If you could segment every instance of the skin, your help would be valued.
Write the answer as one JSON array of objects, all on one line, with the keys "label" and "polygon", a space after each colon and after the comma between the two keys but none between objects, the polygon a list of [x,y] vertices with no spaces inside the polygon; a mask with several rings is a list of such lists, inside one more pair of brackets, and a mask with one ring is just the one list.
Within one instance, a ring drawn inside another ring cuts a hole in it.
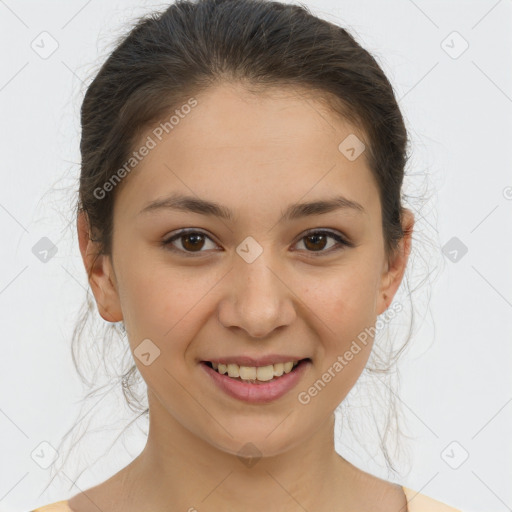
[{"label": "skin", "polygon": [[[351,162],[337,148],[350,133],[365,141],[365,135],[315,99],[285,87],[251,95],[242,84],[219,84],[196,96],[198,104],[149,154],[116,190],[112,254],[93,259],[98,247],[90,239],[86,217],[78,217],[79,244],[85,267],[91,270],[90,284],[102,317],[109,322],[124,321],[132,351],[148,337],[160,350],[160,355],[147,367],[135,356],[134,360],[148,387],[150,428],[147,443],[138,458],[107,481],[72,498],[69,503],[74,512],[132,510],[266,511],[273,512],[367,509],[397,512],[406,502],[401,487],[360,471],[334,450],[334,410],[341,403],[362,373],[371,351],[373,339],[305,406],[298,401],[297,392],[307,390],[389,306],[400,284],[409,256],[414,215],[407,209],[403,223],[406,234],[395,253],[386,256],[377,186],[364,155]],[[255,405],[232,398],[213,386],[198,362],[222,356],[246,354],[258,356],[270,353],[310,357],[312,362],[297,387],[272,403]],[[139,214],[148,202],[178,192],[214,201],[233,210],[234,222],[190,212],[163,210]],[[280,214],[291,203],[327,199],[340,194],[363,205],[364,213],[348,208],[287,222]],[[306,229],[330,230],[349,239],[355,247],[341,246],[331,237],[323,245],[305,240]],[[236,247],[249,235],[264,249],[257,259],[249,264],[237,254]],[[196,228],[208,236],[200,243],[178,237],[174,242],[175,253],[161,243],[182,228]],[[248,441],[257,447],[262,456],[253,466],[246,466],[236,454]]]}]

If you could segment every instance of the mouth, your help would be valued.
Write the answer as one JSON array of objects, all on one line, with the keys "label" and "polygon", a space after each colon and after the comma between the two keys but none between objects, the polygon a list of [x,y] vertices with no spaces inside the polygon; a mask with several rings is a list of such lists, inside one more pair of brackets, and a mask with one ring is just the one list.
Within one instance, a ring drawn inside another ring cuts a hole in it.
[{"label": "mouth", "polygon": [[[259,363],[267,363],[263,366],[245,366],[234,363],[235,358],[213,361],[201,361],[199,365],[204,371],[208,388],[213,384],[215,388],[232,398],[256,405],[265,404],[275,401],[288,394],[304,377],[312,363],[310,358],[286,360],[291,358],[287,356],[278,357],[271,356],[273,361],[285,361],[270,363],[270,359],[260,359]],[[236,358],[238,362],[248,364],[256,364],[255,359],[246,358]]]},{"label": "mouth", "polygon": [[297,359],[299,360],[282,362],[260,366],[246,366],[233,363],[226,364],[217,362],[207,361],[201,361],[201,363],[217,373],[233,380],[250,384],[261,384],[278,381],[288,374],[296,372],[301,365],[311,362],[310,358]]}]

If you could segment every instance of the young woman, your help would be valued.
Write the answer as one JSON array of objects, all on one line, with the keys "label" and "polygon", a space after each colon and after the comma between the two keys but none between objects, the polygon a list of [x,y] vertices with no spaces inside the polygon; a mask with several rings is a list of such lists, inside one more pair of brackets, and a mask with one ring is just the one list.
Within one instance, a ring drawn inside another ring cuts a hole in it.
[{"label": "young woman", "polygon": [[316,17],[302,7],[258,0],[201,0],[176,2],[163,12],[141,20],[109,57],[86,92],[82,108],[81,171],[77,223],[80,249],[99,313],[106,322],[122,322],[136,367],[147,385],[149,432],[145,448],[129,465],[103,483],[38,511],[108,512],[231,511],[296,511],[449,512],[455,509],[405,487],[378,478],[350,464],[334,449],[334,412],[362,374],[372,350],[377,317],[388,311],[402,280],[410,251],[415,216],[400,201],[406,159],[407,132],[391,86],[375,59],[342,28]]}]

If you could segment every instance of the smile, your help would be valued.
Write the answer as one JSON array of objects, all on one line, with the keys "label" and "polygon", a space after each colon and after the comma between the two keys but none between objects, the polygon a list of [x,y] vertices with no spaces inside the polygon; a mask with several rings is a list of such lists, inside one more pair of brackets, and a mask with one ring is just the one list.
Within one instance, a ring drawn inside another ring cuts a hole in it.
[{"label": "smile", "polygon": [[226,364],[218,363],[209,363],[215,371],[223,375],[226,374],[232,378],[237,378],[244,381],[254,383],[257,381],[263,382],[270,381],[275,378],[291,372],[294,367],[298,365],[298,361],[290,361],[283,363],[277,363],[264,366],[241,366],[235,363]]},{"label": "smile", "polygon": [[267,403],[278,399],[294,388],[312,363],[310,358],[282,363],[268,364],[264,366],[241,366],[235,363],[217,363],[203,360],[199,365],[206,373],[210,383],[213,381],[217,388],[232,398],[252,403]]}]

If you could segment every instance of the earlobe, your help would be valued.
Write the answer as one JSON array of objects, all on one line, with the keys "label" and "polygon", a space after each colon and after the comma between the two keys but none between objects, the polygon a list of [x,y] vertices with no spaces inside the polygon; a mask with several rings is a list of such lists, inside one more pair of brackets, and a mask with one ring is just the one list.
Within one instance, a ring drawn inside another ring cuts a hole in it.
[{"label": "earlobe", "polygon": [[103,319],[109,322],[118,322],[123,319],[115,277],[111,261],[110,256],[106,254],[99,254],[99,247],[98,242],[92,239],[88,220],[85,212],[79,211],[77,218],[77,227],[79,246],[83,262],[88,276],[88,280],[95,298],[99,313]]},{"label": "earlobe", "polygon": [[387,263],[386,268],[382,276],[378,299],[377,310],[377,315],[382,314],[390,305],[402,281],[405,271],[411,250],[412,235],[414,224],[414,214],[408,209],[404,209],[402,215],[402,228],[404,235],[390,259]]}]

